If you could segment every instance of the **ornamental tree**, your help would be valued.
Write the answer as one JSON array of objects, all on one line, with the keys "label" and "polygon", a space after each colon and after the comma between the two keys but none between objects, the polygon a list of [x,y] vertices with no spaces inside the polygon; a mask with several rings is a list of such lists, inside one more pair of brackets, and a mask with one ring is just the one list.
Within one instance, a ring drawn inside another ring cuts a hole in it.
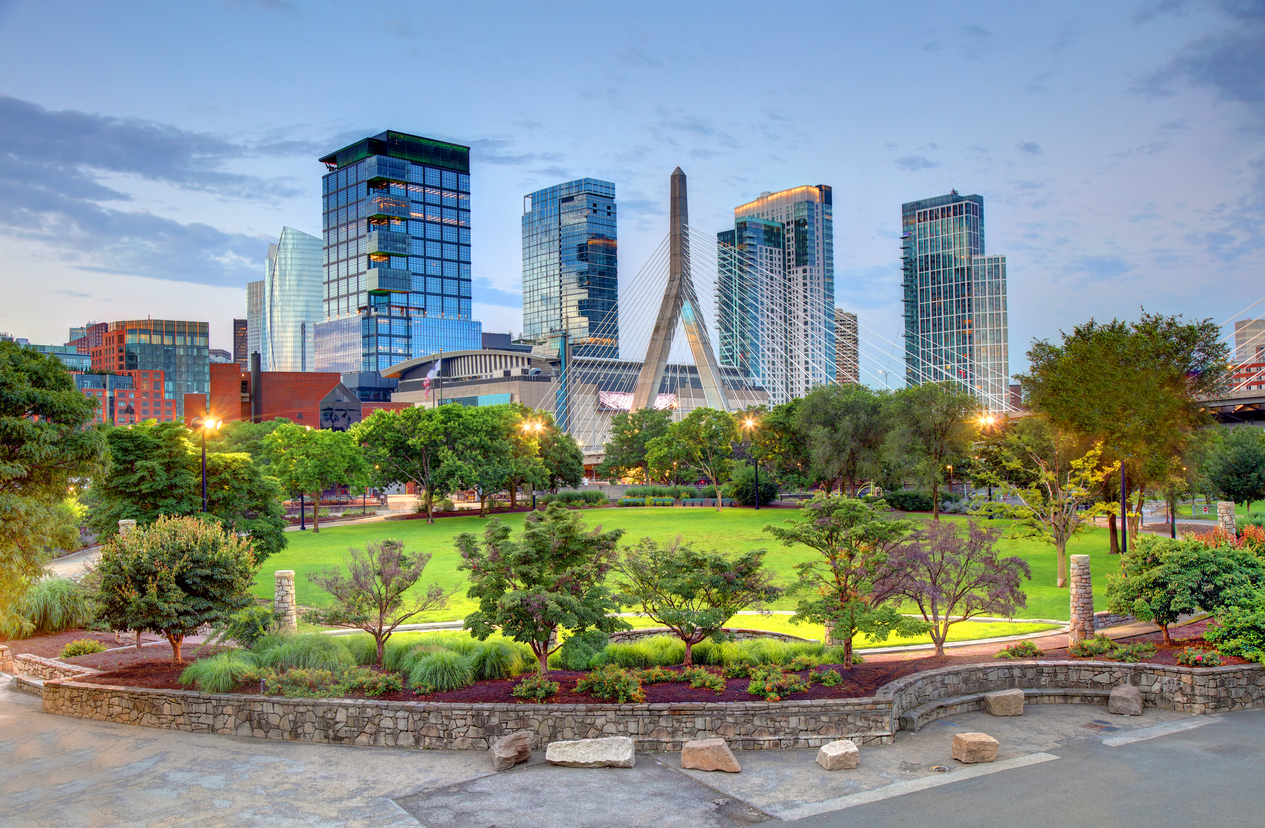
[{"label": "ornamental tree", "polygon": [[1257,428],[1243,427],[1231,429],[1208,460],[1206,472],[1212,487],[1237,503],[1244,503],[1250,506],[1254,502],[1265,498],[1265,431]]},{"label": "ornamental tree", "polygon": [[263,439],[271,462],[271,470],[286,491],[314,495],[313,532],[319,532],[319,505],[321,492],[341,484],[359,488],[367,478],[367,469],[362,450],[349,433],[301,426],[293,423],[284,423]]},{"label": "ornamental tree", "polygon": [[374,483],[383,487],[395,484],[413,483],[426,508],[427,523],[433,523],[433,503],[441,480],[452,423],[450,414],[460,414],[464,406],[442,406],[436,408],[414,407],[399,411],[379,410],[352,427],[349,432],[356,443],[362,446]]},{"label": "ornamental tree", "polygon": [[1026,604],[1026,597],[1021,588],[1022,578],[1032,578],[1029,564],[1019,557],[1000,558],[994,547],[1000,533],[987,530],[970,520],[963,534],[956,524],[931,521],[918,530],[900,550],[907,576],[902,587],[902,594],[916,605],[926,622],[938,656],[944,654],[944,646],[951,625],[984,614],[1010,617]]},{"label": "ornamental tree", "polygon": [[799,579],[792,591],[803,593],[791,621],[824,623],[830,637],[842,639],[845,650],[844,669],[851,669],[853,636],[864,632],[870,640],[883,641],[893,632],[899,635],[916,635],[927,631],[929,624],[902,616],[889,602],[902,594],[908,583],[908,571],[899,554],[903,541],[916,526],[915,521],[887,519],[885,502],[880,501],[872,505],[860,500],[820,492],[801,507],[798,517],[786,520],[787,527],[764,526],[764,530],[790,547],[800,543],[816,551],[820,557],[794,565]]},{"label": "ornamental tree", "polygon": [[881,473],[885,441],[893,426],[889,396],[860,385],[831,385],[814,388],[799,402],[797,423],[800,431],[805,435],[814,478],[825,481],[827,494],[838,480],[842,492],[854,497],[864,480],[878,477]]},{"label": "ornamental tree", "polygon": [[708,479],[716,490],[716,507],[718,511],[723,507],[719,487],[728,478],[733,466],[733,445],[739,438],[736,420],[729,412],[711,408],[696,408],[682,420],[671,425],[666,433],[648,443],[649,461],[653,467],[665,468],[675,463],[693,470]]},{"label": "ornamental tree", "polygon": [[496,631],[530,646],[538,661],[541,676],[546,672],[548,656],[558,648],[558,628],[578,634],[592,628],[607,633],[629,626],[612,613],[619,607],[603,583],[617,560],[617,543],[623,530],[601,531],[600,526],[588,532],[580,512],[569,511],[557,502],[549,504],[545,511],[528,513],[518,540],[512,539],[510,529],[497,517],[489,521],[481,543],[472,533],[462,533],[454,541],[464,561],[457,568],[468,572],[471,583],[468,596],[479,601],[479,608],[465,617],[464,626],[482,641]]},{"label": "ornamental tree", "polygon": [[347,574],[334,567],[308,573],[309,580],[336,600],[334,608],[310,611],[306,617],[314,623],[361,629],[375,639],[377,664],[382,666],[385,644],[398,626],[419,613],[445,606],[447,597],[439,583],[433,583],[424,591],[418,590],[410,600],[404,594],[418,583],[432,557],[430,553],[408,554],[401,540],[385,539],[379,543],[368,542],[364,550],[351,548],[346,562]]},{"label": "ornamental tree", "polygon": [[104,550],[96,570],[100,583],[98,598],[102,618],[115,628],[151,631],[165,636],[172,647],[174,663],[182,662],[182,640],[203,625],[225,623],[233,613],[253,603],[248,591],[257,569],[250,541],[225,531],[217,522],[191,517],[162,517],[152,524],[113,538]]},{"label": "ornamental tree", "polygon": [[919,481],[931,491],[933,519],[939,520],[941,486],[945,483],[947,466],[961,463],[969,454],[969,448],[976,433],[975,422],[979,404],[970,393],[954,382],[925,383],[896,392],[893,402],[896,425],[889,440],[889,451],[901,459]]},{"label": "ornamental tree", "polygon": [[772,601],[783,591],[772,585],[772,575],[763,566],[764,550],[754,550],[733,558],[716,551],[697,550],[678,538],[669,546],[662,546],[646,536],[635,547],[625,547],[623,558],[617,568],[622,577],[620,604],[637,604],[648,617],[671,630],[685,645],[685,666],[692,666],[692,647],[705,639],[724,640],[723,627],[734,614],[750,605]]},{"label": "ornamental tree", "polygon": [[611,418],[610,439],[605,448],[604,459],[598,471],[606,479],[618,479],[635,473],[648,484],[650,480],[650,465],[648,461],[648,446],[651,441],[666,434],[671,422],[671,411],[651,408],[644,408],[634,411],[617,413]]}]

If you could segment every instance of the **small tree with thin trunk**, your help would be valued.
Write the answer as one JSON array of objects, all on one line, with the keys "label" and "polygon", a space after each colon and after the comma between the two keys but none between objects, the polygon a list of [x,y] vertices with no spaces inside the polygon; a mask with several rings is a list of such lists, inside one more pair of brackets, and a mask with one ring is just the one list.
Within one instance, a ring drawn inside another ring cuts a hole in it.
[{"label": "small tree with thin trunk", "polygon": [[104,550],[96,571],[100,581],[98,596],[102,619],[114,628],[154,632],[165,636],[171,645],[174,663],[182,663],[182,640],[203,625],[224,623],[236,611],[252,604],[248,591],[257,567],[249,541],[224,530],[218,523],[191,517],[160,517],[151,525],[113,538]]},{"label": "small tree with thin trunk", "polygon": [[548,656],[560,646],[558,628],[577,634],[592,628],[609,633],[629,626],[612,613],[619,608],[603,582],[615,563],[621,530],[602,532],[600,526],[588,532],[582,515],[554,501],[542,512],[530,512],[518,540],[512,539],[510,530],[499,518],[490,519],[481,544],[472,533],[462,533],[454,541],[464,560],[457,568],[468,572],[472,584],[467,595],[479,601],[478,609],[466,616],[463,626],[483,641],[495,631],[530,646],[538,661],[541,676],[546,672]]},{"label": "small tree with thin trunk", "polygon": [[733,444],[739,440],[736,420],[730,412],[709,408],[697,408],[682,420],[671,425],[666,433],[648,443],[648,461],[653,468],[665,469],[677,464],[689,468],[706,477],[716,490],[716,507],[718,511],[722,508],[721,484],[728,479],[733,467]]},{"label": "small tree with thin trunk", "polygon": [[783,591],[772,585],[772,576],[763,566],[764,550],[754,550],[733,558],[718,552],[697,550],[678,538],[671,546],[661,546],[648,536],[633,548],[626,547],[618,570],[623,577],[621,603],[639,605],[648,617],[669,629],[685,643],[685,665],[692,666],[692,647],[705,639],[724,640],[723,627],[734,614],[750,605],[774,600]]},{"label": "small tree with thin trunk", "polygon": [[336,603],[333,608],[310,611],[305,618],[315,623],[359,629],[369,633],[376,642],[377,665],[383,663],[385,644],[398,626],[418,614],[445,606],[446,596],[438,582],[406,599],[406,594],[420,579],[432,556],[428,553],[408,554],[401,540],[386,539],[378,543],[367,543],[365,550],[350,548],[346,574],[334,567],[308,574],[309,580],[333,597]]},{"label": "small tree with thin trunk", "polygon": [[1023,578],[1031,578],[1030,566],[1019,557],[1000,558],[994,547],[1000,533],[986,530],[970,520],[964,535],[954,523],[930,521],[925,524],[898,553],[903,559],[908,573],[901,592],[919,608],[923,618],[930,626],[929,632],[938,655],[944,655],[944,645],[952,624],[985,614],[1009,617],[1026,605],[1026,597],[1020,587]]}]

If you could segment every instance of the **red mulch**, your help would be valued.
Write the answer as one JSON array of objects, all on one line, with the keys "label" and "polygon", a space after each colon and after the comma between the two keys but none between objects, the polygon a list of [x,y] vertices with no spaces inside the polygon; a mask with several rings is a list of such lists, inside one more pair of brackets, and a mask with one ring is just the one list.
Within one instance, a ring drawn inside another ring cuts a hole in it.
[{"label": "red mulch", "polygon": [[[1158,632],[1118,640],[1123,643],[1151,642],[1157,646],[1157,653],[1144,659],[1146,663],[1172,666],[1178,664],[1177,659],[1181,652],[1188,647],[1200,649],[1212,649],[1211,645],[1203,641],[1203,634],[1212,623],[1211,619],[1204,620],[1178,627],[1170,627],[1170,635],[1173,645],[1163,645],[1163,635]],[[1234,666],[1253,663],[1247,660],[1232,656],[1221,656],[1223,666]],[[1056,659],[1071,659],[1066,648],[1045,651],[1045,657]]]},{"label": "red mulch", "polygon": [[[106,672],[116,671],[122,668],[141,667],[150,664],[172,663],[172,650],[169,643],[163,641],[138,648],[133,646],[109,650],[105,652],[81,656],[65,660],[66,662]],[[203,644],[187,644],[182,647],[182,658],[185,664],[173,665],[181,669],[191,661],[217,653],[228,648]]]},{"label": "red mulch", "polygon": [[[66,632],[9,641],[0,641],[8,646],[14,655],[27,654],[45,658],[58,658],[66,645],[74,641],[88,639],[98,641],[110,648],[116,647],[114,632],[97,632],[82,630],[72,630]],[[134,644],[135,639],[134,634],[127,634],[120,639],[126,644]],[[147,641],[156,640],[153,635],[145,635],[142,640]]]}]

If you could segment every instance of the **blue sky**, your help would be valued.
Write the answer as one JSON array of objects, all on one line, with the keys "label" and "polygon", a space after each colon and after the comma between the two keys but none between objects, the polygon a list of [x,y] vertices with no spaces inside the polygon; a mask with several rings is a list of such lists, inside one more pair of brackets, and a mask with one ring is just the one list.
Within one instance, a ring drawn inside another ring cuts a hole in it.
[{"label": "blue sky", "polygon": [[1136,318],[1140,309],[1227,321],[1265,292],[1265,1],[801,3],[780,7],[751,3],[360,4],[323,2],[113,3],[0,1],[0,329],[41,342],[61,342],[72,323],[151,316],[208,320],[214,346],[229,347],[231,317],[245,315],[245,282],[261,277],[267,244],[286,225],[319,234],[320,155],[388,127],[472,146],[474,308],[488,330],[518,331],[522,195],[569,178],[593,175],[618,185],[621,278],[633,275],[666,233],[667,178],[678,163],[690,176],[691,224],[713,232],[732,225],[732,208],[764,191],[820,182],[834,187],[836,290],[841,307],[860,311],[868,382],[901,362],[888,343],[900,327],[898,239],[900,203],[956,190],[985,197],[988,252],[1009,256],[1011,370],[1023,371],[1028,344],[1090,318]]}]

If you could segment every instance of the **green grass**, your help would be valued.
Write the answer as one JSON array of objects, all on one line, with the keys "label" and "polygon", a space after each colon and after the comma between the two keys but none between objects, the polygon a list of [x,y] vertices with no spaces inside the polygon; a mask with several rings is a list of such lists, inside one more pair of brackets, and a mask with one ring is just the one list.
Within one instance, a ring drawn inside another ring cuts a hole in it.
[{"label": "green grass", "polygon": [[[1202,512],[1205,504],[1197,501],[1193,507],[1188,503],[1179,505],[1177,511],[1178,517],[1191,516],[1193,511],[1193,516],[1206,519],[1215,519],[1217,515],[1217,500],[1206,504],[1209,510],[1206,514]],[[1251,504],[1241,503],[1235,503],[1235,512],[1237,517],[1246,517],[1249,512],[1254,513],[1265,512],[1265,501],[1257,501]]]},{"label": "green grass", "polygon": [[[328,606],[331,599],[308,580],[307,574],[332,566],[343,566],[348,548],[390,537],[404,540],[409,550],[433,553],[423,579],[424,586],[436,581],[451,595],[447,607],[418,615],[410,621],[423,622],[461,619],[477,605],[465,595],[468,585],[465,574],[456,570],[460,559],[452,540],[459,532],[481,533],[487,520],[473,517],[442,518],[430,526],[421,520],[396,521],[324,528],[318,535],[310,532],[288,532],[289,548],[269,558],[263,572],[256,578],[253,594],[269,600],[273,595],[275,570],[295,569],[298,604],[310,606]],[[810,559],[816,553],[802,546],[786,548],[761,531],[767,523],[778,523],[796,514],[788,509],[730,509],[726,510],[646,507],[637,509],[598,509],[582,512],[589,526],[625,529],[622,542],[629,545],[645,535],[667,543],[678,535],[702,548],[716,548],[732,553],[763,547],[768,550],[766,561],[777,572],[780,585],[790,584],[793,564]],[[1030,562],[1033,580],[1025,583],[1028,605],[1017,617],[1061,619],[1069,618],[1068,590],[1055,587],[1055,556],[1053,547],[1034,539],[1002,539],[998,548],[1005,555],[1017,555]],[[1108,554],[1107,529],[1093,528],[1071,540],[1067,554],[1089,554],[1095,585],[1095,609],[1105,609],[1105,575],[1118,570],[1119,558]],[[501,518],[515,531],[522,527],[523,512]],[[772,605],[772,609],[794,609],[794,598],[784,598]],[[991,524],[1003,528],[1008,522],[997,520]],[[959,523],[965,518],[944,517]]]}]

